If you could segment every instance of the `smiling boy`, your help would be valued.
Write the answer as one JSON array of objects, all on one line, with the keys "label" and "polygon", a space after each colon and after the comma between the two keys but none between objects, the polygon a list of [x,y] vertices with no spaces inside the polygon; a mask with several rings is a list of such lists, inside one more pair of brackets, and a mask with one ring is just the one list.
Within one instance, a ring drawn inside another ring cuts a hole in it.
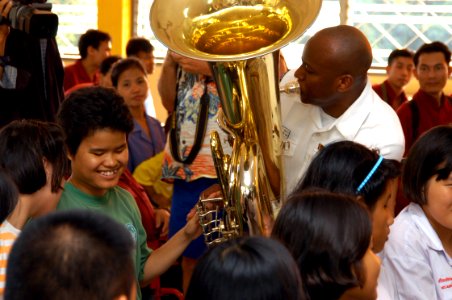
[{"label": "smiling boy", "polygon": [[[75,91],[68,97],[61,107],[58,118],[66,134],[66,143],[72,167],[72,174],[65,186],[64,191],[58,206],[58,210],[81,208],[98,211],[106,214],[122,224],[128,229],[135,241],[135,253],[134,258],[136,277],[141,286],[147,285],[150,280],[166,271],[176,260],[191,241],[202,233],[196,218],[190,218],[186,226],[160,248],[152,252],[146,245],[146,234],[142,226],[140,213],[133,198],[128,192],[117,186],[120,177],[127,165],[128,159],[127,135],[133,128],[133,121],[129,111],[122,97],[113,90],[100,87],[91,87]],[[137,298],[141,299],[139,288]]]}]

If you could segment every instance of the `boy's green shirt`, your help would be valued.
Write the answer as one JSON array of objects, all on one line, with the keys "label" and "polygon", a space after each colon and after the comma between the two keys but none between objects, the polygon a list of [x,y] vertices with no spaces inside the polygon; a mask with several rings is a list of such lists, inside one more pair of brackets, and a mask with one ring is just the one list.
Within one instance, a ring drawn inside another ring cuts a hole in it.
[{"label": "boy's green shirt", "polygon": [[[140,212],[132,195],[125,190],[117,186],[108,190],[104,196],[100,197],[90,195],[83,192],[77,188],[71,183],[67,182],[56,210],[84,209],[94,210],[107,215],[111,217],[118,222],[124,225],[132,235],[135,242],[135,250],[134,261],[136,277],[139,283],[142,280],[144,271],[144,265],[151,252],[146,243],[146,233],[142,225]],[[137,299],[141,299],[140,289],[138,284],[137,289]]]}]

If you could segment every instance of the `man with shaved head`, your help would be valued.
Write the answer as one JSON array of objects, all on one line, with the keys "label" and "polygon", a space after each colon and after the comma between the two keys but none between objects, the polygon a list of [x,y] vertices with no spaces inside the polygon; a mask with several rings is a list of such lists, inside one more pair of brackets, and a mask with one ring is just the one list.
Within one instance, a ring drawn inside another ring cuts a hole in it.
[{"label": "man with shaved head", "polygon": [[282,108],[283,138],[282,148],[285,167],[286,191],[290,192],[296,185],[304,173],[316,152],[325,145],[340,140],[351,140],[378,150],[386,158],[401,160],[404,150],[404,135],[398,118],[394,110],[373,91],[367,74],[372,62],[372,49],[367,39],[362,32],[351,26],[342,25],[323,29],[309,39],[305,46],[302,58],[303,63],[295,72],[291,72],[282,79],[281,85],[294,80],[298,81],[300,88],[300,96],[287,96],[283,94],[281,98]]}]

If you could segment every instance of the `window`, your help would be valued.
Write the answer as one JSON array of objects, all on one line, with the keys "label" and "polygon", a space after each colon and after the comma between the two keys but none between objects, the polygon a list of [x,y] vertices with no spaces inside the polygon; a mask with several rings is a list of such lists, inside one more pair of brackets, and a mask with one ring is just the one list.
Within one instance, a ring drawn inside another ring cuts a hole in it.
[{"label": "window", "polygon": [[[304,34],[301,38],[291,43],[282,49],[290,68],[296,68],[301,62],[301,55],[304,44],[309,37],[322,28],[336,25],[341,23],[355,26],[365,33],[372,45],[374,58],[373,66],[385,66],[389,53],[396,48],[408,48],[414,51],[422,44],[438,40],[443,42],[452,49],[452,4],[450,0],[443,1],[439,0],[323,0],[322,7],[318,17],[314,23]],[[49,0],[53,5],[52,11],[58,15],[60,21],[57,40],[62,55],[78,54],[77,44],[79,36],[88,29],[97,27],[97,2],[93,0]],[[149,24],[149,14],[152,0],[134,0],[134,35],[148,38],[155,47],[154,55],[161,58],[165,56],[166,48],[155,39]]]},{"label": "window", "polygon": [[78,56],[79,53],[77,44],[78,44],[79,37],[89,29],[93,28],[97,28],[97,1],[93,0],[52,0],[48,3],[52,3],[52,12],[58,15],[59,19],[59,25],[56,39],[57,41],[60,54],[65,57],[72,56]]}]

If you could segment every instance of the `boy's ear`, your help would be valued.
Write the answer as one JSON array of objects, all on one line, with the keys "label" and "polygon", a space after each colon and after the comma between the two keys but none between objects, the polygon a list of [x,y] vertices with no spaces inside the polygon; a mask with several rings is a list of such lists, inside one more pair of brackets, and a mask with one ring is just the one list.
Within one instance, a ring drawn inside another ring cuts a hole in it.
[{"label": "boy's ear", "polygon": [[51,171],[52,171],[51,169],[52,167],[48,160],[44,157],[41,159],[43,160],[43,164],[47,179],[47,181],[51,180]]}]

